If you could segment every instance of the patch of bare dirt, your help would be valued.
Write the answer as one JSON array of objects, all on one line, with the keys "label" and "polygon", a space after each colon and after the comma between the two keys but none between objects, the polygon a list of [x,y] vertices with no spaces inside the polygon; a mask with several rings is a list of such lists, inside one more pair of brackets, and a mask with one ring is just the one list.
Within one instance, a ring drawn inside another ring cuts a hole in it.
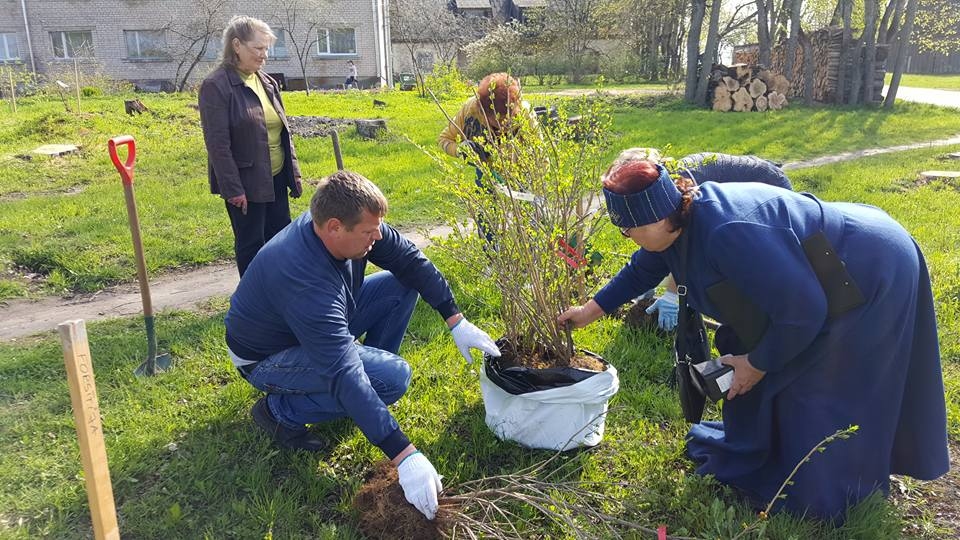
[{"label": "patch of bare dirt", "polygon": [[351,119],[336,118],[320,116],[288,116],[287,120],[292,133],[301,137],[328,137],[333,130],[342,131],[354,125],[355,121]]},{"label": "patch of bare dirt", "polygon": [[918,189],[923,187],[928,186],[934,189],[949,189],[955,191],[960,191],[960,180],[953,178],[940,177],[930,178],[921,177],[916,179],[902,179],[885,188],[884,191],[898,193],[903,193]]},{"label": "patch of bare dirt", "polygon": [[905,520],[907,524],[903,530],[905,536],[918,536],[928,538],[960,538],[960,444],[950,443],[950,472],[935,481],[920,483],[908,479],[904,480],[896,476],[892,478],[890,500],[894,505],[903,509]]},{"label": "patch of bare dirt", "polygon": [[658,317],[656,313],[652,314],[647,314],[645,310],[655,302],[655,298],[640,298],[624,311],[623,316],[624,321],[628,326],[640,329],[648,330],[652,330],[663,333],[658,324]]},{"label": "patch of bare dirt", "polygon": [[429,520],[413,506],[407,502],[398,481],[397,469],[388,461],[382,461],[376,465],[354,499],[354,507],[357,511],[360,531],[369,539],[430,540],[444,538],[440,531],[448,525],[442,507],[433,521]]},{"label": "patch of bare dirt", "polygon": [[54,190],[31,192],[16,191],[0,194],[0,202],[4,202],[22,200],[33,197],[64,196],[70,196],[77,195],[83,192],[86,186],[84,185],[74,185],[65,188]]},{"label": "patch of bare dirt", "polygon": [[501,340],[497,342],[502,354],[498,362],[502,369],[510,367],[524,367],[536,369],[544,369],[562,367],[570,367],[593,371],[606,371],[606,365],[597,357],[591,353],[584,351],[578,351],[569,361],[556,355],[541,345],[537,345],[531,348],[525,347],[519,347],[507,340]]}]

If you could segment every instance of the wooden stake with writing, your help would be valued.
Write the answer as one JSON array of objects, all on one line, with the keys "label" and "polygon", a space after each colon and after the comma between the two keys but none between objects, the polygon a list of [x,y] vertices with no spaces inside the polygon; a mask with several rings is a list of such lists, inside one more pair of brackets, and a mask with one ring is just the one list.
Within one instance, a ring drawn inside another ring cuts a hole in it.
[{"label": "wooden stake with writing", "polygon": [[120,538],[106,453],[92,363],[84,320],[71,320],[58,325],[70,391],[88,498],[96,540]]}]

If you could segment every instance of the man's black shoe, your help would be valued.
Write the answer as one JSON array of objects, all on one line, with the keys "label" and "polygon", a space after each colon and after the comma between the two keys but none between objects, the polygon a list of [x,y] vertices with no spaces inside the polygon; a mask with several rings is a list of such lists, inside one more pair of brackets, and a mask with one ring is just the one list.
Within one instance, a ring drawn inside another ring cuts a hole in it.
[{"label": "man's black shoe", "polygon": [[256,424],[270,435],[274,442],[280,446],[287,448],[305,450],[314,452],[322,450],[326,447],[325,441],[311,434],[306,428],[300,429],[288,428],[275,419],[267,404],[267,396],[264,396],[255,403],[251,410],[252,416]]}]

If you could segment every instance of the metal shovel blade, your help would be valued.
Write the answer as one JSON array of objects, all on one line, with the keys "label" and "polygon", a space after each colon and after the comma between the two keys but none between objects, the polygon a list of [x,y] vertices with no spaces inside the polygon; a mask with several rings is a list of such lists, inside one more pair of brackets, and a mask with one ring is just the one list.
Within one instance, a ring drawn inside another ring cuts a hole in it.
[{"label": "metal shovel blade", "polygon": [[172,365],[172,357],[169,353],[157,354],[157,343],[153,316],[146,316],[145,323],[148,345],[148,352],[147,357],[143,363],[134,370],[135,377],[152,376],[159,372],[167,371]]},{"label": "metal shovel blade", "polygon": [[134,370],[135,376],[139,377],[152,376],[159,372],[166,372],[172,365],[172,356],[168,353],[163,353],[152,358],[148,358]]}]

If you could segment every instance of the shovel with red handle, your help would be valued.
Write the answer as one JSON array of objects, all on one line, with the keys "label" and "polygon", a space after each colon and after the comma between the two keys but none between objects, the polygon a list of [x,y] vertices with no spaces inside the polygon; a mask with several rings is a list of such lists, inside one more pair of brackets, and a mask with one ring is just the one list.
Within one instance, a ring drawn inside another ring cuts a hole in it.
[{"label": "shovel with red handle", "polygon": [[[170,368],[172,360],[169,354],[157,355],[157,344],[151,298],[141,238],[138,214],[134,194],[133,182],[134,176],[134,165],[136,157],[136,148],[134,138],[129,135],[122,135],[108,140],[108,148],[111,159],[120,174],[124,190],[127,211],[132,237],[143,307],[148,344],[147,359],[133,372],[138,376],[152,376],[158,371],[164,371]],[[122,162],[118,154],[117,149],[122,146],[127,146],[126,160]]]}]

